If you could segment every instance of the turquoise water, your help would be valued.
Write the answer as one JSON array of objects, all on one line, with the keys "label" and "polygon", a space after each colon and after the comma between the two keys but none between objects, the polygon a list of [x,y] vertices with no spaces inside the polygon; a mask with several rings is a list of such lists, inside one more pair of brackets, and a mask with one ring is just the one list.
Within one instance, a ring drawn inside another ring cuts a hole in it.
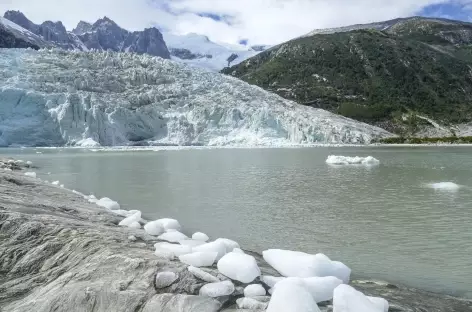
[{"label": "turquoise water", "polygon": [[[285,248],[313,253],[322,252],[349,265],[355,275],[376,278],[429,290],[463,296],[472,297],[472,192],[472,147],[362,147],[330,148],[318,147],[286,149],[198,149],[155,151],[133,151],[98,152],[74,149],[0,149],[0,155],[33,161],[40,168],[36,170],[39,177],[50,181],[58,180],[68,188],[101,197],[106,196],[119,201],[124,209],[140,209],[147,218],[173,217],[179,219],[188,234],[199,229],[214,237],[226,237],[237,240],[244,248],[255,251],[271,248]],[[381,161],[380,166],[370,167],[359,166],[339,167],[328,166],[325,161],[329,154],[349,156],[373,156]],[[430,183],[453,182],[462,186],[456,191],[431,189]]]}]

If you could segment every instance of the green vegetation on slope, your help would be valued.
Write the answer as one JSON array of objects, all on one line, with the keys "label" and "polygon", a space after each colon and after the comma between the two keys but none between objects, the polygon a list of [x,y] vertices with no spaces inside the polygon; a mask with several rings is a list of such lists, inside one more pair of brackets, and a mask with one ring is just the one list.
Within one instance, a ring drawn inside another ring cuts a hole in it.
[{"label": "green vegetation on slope", "polygon": [[[405,129],[414,131],[416,125],[411,126],[412,120],[405,120],[405,112],[409,115],[420,114],[430,117],[447,125],[472,120],[472,48],[464,43],[472,41],[467,33],[463,32],[455,37],[451,34],[458,28],[447,23],[420,24],[414,19],[413,25],[405,22],[401,26],[395,25],[386,31],[364,30],[299,38],[268,50],[238,65],[224,69],[223,73],[229,74],[303,104],[323,108],[364,122],[379,125],[391,131],[400,132]],[[454,45],[450,42],[459,42],[464,45]],[[411,29],[421,30],[416,32]]]}]

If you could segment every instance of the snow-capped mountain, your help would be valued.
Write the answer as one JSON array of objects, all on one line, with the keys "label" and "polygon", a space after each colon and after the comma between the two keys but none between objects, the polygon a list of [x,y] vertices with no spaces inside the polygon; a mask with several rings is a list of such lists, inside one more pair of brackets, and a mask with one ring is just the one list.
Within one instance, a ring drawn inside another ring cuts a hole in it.
[{"label": "snow-capped mountain", "polygon": [[266,46],[247,47],[240,45],[236,45],[220,44],[210,41],[208,37],[202,35],[191,33],[186,35],[180,36],[169,33],[165,33],[164,38],[174,60],[215,71],[219,71],[225,67],[236,65],[266,49]]},{"label": "snow-capped mountain", "polygon": [[167,33],[163,37],[157,28],[148,28],[143,31],[131,32],[122,28],[109,18],[105,17],[92,24],[81,20],[72,31],[68,32],[61,22],[55,22],[47,21],[39,25],[33,23],[22,13],[18,11],[6,11],[5,18],[28,30],[45,41],[67,50],[77,50],[86,51],[92,49],[103,51],[109,50],[119,52],[129,52],[144,53],[165,58],[171,58],[177,61],[215,71],[219,71],[225,67],[235,65],[265,50],[267,47],[262,45],[251,47],[246,47],[242,45],[235,45],[221,44],[210,41],[206,36],[195,34],[189,34],[181,36]]},{"label": "snow-capped mountain", "polygon": [[0,17],[0,48],[7,48],[11,47],[20,48],[32,48],[37,49],[51,46],[51,44],[40,37],[7,19]]},{"label": "snow-capped mountain", "polygon": [[137,32],[130,32],[122,28],[109,18],[105,17],[96,21],[93,25],[82,21],[77,26],[72,32],[67,31],[61,22],[55,22],[47,21],[39,25],[32,23],[23,13],[16,11],[6,11],[5,18],[13,22],[35,34],[47,41],[63,49],[84,51],[93,49],[101,51],[109,50],[119,52],[127,52],[144,53],[165,58],[170,58],[170,54],[159,30],[155,28],[150,28]]},{"label": "snow-capped mountain", "polygon": [[375,138],[390,136],[386,131],[321,110],[300,105],[234,78],[155,57],[128,53],[68,51],[60,49],[48,50],[0,49],[0,127],[0,145],[56,146],[67,145],[98,146],[163,144],[182,145],[283,145],[313,143],[365,143]]}]

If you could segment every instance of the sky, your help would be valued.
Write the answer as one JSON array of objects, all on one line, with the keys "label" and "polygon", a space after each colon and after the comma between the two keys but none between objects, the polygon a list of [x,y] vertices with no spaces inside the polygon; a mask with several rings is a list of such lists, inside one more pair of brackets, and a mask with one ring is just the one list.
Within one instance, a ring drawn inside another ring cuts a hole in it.
[{"label": "sky", "polygon": [[46,20],[62,21],[69,31],[81,20],[93,22],[104,16],[111,18],[122,27],[131,30],[140,30],[144,28],[154,26],[165,32],[177,34],[197,33],[208,36],[212,41],[233,44],[245,44],[249,45],[262,44],[277,44],[305,34],[315,29],[335,27],[361,23],[366,23],[416,15],[440,17],[472,21],[472,0],[0,0],[0,13],[9,10],[20,10],[33,22],[40,23]]}]

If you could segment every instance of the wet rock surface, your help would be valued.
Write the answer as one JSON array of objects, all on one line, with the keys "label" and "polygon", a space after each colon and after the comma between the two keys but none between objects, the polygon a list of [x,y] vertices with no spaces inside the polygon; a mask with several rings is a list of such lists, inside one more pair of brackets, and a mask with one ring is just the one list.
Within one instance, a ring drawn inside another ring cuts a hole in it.
[{"label": "wet rock surface", "polygon": [[[180,262],[156,257],[153,246],[158,240],[142,231],[118,226],[122,218],[85,200],[73,192],[24,175],[26,164],[9,162],[0,158],[0,312],[45,311],[186,311],[204,312],[221,311],[252,311],[238,309],[236,301],[243,296],[243,288],[248,285],[233,280],[235,291],[232,295],[216,298],[198,296],[200,288],[208,283],[198,278],[188,270],[188,266]],[[387,284],[368,281],[355,281],[351,284],[366,294],[383,297],[391,303],[390,311],[420,312],[472,312],[472,302],[465,300]],[[156,275],[165,272],[174,272],[177,279],[156,287]],[[263,275],[278,275],[258,254],[250,253],[255,256]],[[215,267],[201,269],[222,281],[227,280]],[[320,305],[321,311],[332,311],[330,302]],[[252,284],[261,283],[258,277]]]}]

